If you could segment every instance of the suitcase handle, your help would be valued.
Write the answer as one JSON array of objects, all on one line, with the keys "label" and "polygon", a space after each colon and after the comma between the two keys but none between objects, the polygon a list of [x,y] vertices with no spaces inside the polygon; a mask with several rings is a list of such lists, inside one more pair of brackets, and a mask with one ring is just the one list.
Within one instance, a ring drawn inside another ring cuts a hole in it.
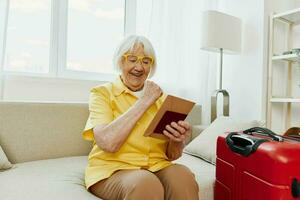
[{"label": "suitcase handle", "polygon": [[244,156],[248,156],[253,153],[257,150],[258,146],[264,142],[269,141],[265,139],[255,138],[251,138],[244,135],[239,134],[235,132],[231,132],[226,138],[226,142],[229,147],[232,151],[242,155]]},{"label": "suitcase handle", "polygon": [[254,127],[243,131],[243,133],[252,135],[252,133],[258,133],[269,136],[270,137],[275,141],[283,142],[281,141],[283,141],[282,137],[281,137],[272,131],[266,128],[258,127]]}]

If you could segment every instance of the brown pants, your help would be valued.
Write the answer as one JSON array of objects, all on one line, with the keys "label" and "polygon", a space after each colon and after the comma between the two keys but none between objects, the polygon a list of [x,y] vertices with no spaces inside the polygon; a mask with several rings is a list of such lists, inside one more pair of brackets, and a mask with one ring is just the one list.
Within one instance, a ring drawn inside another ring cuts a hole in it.
[{"label": "brown pants", "polygon": [[121,170],[115,173],[109,178],[101,181],[95,184],[90,187],[90,191],[95,195],[103,199],[108,200],[155,200],[195,200],[199,199],[198,195],[199,191],[198,185],[195,179],[194,175],[187,167],[178,164],[174,164],[159,171],[154,173],[142,169],[138,170]]}]

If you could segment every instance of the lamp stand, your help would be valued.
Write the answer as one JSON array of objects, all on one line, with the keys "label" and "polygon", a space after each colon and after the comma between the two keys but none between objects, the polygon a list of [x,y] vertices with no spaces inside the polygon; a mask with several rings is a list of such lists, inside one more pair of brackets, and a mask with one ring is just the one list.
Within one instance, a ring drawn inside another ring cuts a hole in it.
[{"label": "lamp stand", "polygon": [[218,95],[221,94],[223,95],[223,115],[225,116],[229,116],[229,94],[226,90],[222,89],[222,72],[223,54],[223,48],[220,48],[220,67],[219,84],[219,89],[215,90],[212,95],[211,98],[211,122],[213,122],[217,117],[217,109]]}]

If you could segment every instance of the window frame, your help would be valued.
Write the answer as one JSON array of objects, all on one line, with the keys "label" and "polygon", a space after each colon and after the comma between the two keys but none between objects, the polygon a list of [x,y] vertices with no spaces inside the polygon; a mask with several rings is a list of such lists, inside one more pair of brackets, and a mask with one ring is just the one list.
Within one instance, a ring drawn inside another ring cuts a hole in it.
[{"label": "window frame", "polygon": [[[49,53],[49,67],[48,65],[49,72],[47,73],[35,72],[37,73],[29,72],[18,72],[14,71],[4,70],[4,57],[6,50],[6,39],[8,24],[9,4],[9,0],[6,0],[6,4],[4,24],[3,31],[3,41],[2,53],[0,50],[0,75],[2,74],[4,76],[8,75],[42,77],[60,78],[67,79],[90,80],[109,81],[113,79],[116,75],[116,73],[105,73],[93,72],[79,71],[68,69],[66,63],[67,47],[68,5],[68,0],[51,0],[51,20],[50,24]],[[136,15],[136,0],[125,0],[124,23],[124,36],[135,33],[135,29],[136,23],[135,19]],[[1,26],[0,29],[1,32]]]}]

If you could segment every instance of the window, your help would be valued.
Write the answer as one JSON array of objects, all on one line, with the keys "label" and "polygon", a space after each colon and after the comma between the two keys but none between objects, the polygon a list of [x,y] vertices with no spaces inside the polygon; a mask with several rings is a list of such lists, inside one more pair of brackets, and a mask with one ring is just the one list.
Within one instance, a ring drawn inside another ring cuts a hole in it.
[{"label": "window", "polygon": [[51,12],[51,0],[9,0],[9,7],[6,38],[6,49],[4,59],[4,70],[9,71],[34,72],[47,73],[49,70],[49,48],[50,34]]},{"label": "window", "polygon": [[[25,73],[36,74],[45,76],[74,77],[88,79],[95,79],[95,75],[112,74],[113,72],[112,59],[114,51],[117,45],[126,33],[132,32],[135,22],[135,8],[136,0],[111,0],[109,1],[97,0],[1,0],[0,9],[6,11],[1,13],[1,16],[8,12],[7,17],[0,19],[0,36],[4,36],[0,40],[0,69],[3,68],[4,72],[24,74]],[[125,7],[127,11],[130,15],[125,16]],[[7,2],[7,6],[2,2]]]},{"label": "window", "polygon": [[115,48],[122,38],[124,33],[124,0],[102,1],[72,0],[69,0],[68,11],[68,18],[67,51],[67,69],[82,71],[110,73],[112,72],[112,59]]}]

